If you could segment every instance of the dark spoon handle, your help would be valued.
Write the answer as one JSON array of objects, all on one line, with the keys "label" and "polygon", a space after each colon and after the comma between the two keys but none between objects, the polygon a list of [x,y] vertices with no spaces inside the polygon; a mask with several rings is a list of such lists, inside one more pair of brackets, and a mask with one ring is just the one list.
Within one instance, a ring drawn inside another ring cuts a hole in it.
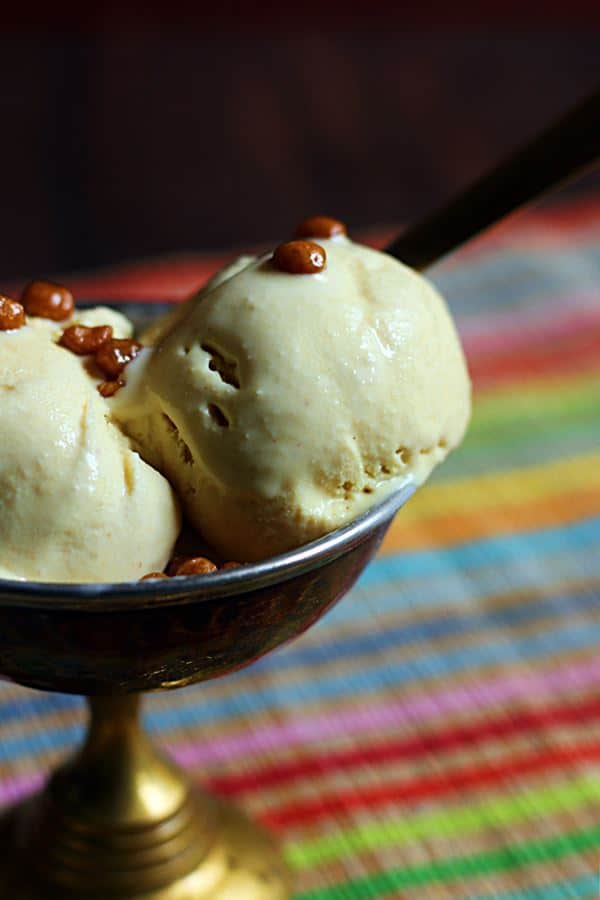
[{"label": "dark spoon handle", "polygon": [[408,228],[386,248],[387,252],[415,269],[425,268],[519,207],[597,161],[600,156],[600,91],[597,91],[571,110],[557,122],[475,182],[446,205],[414,226]]}]

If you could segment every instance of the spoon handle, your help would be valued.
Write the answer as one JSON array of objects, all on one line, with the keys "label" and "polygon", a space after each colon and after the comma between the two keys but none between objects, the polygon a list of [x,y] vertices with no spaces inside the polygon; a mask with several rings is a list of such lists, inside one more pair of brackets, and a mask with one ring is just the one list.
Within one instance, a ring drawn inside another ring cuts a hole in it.
[{"label": "spoon handle", "polygon": [[386,248],[386,252],[415,269],[425,268],[519,207],[596,162],[600,156],[600,91],[597,91],[571,110],[554,124],[475,182],[444,206],[414,226],[408,228]]}]

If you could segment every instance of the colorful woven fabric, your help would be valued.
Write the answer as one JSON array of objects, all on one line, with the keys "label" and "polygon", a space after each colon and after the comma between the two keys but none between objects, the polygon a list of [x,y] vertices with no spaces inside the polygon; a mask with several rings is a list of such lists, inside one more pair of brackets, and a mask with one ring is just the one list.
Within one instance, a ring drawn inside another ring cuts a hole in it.
[{"label": "colorful woven fabric", "polygon": [[[475,412],[467,441],[398,516],[379,555],[350,595],[304,637],[232,677],[148,699],[146,722],[155,739],[199,780],[235,800],[280,833],[289,862],[297,874],[297,900],[359,900],[382,897],[456,897],[528,900],[599,896],[600,879],[600,204],[533,213],[510,223],[431,273],[453,306],[465,344],[475,385]],[[0,687],[0,803],[10,803],[40,784],[43,773],[65,755],[82,736],[83,708],[78,698]],[[190,256],[81,279],[78,288],[89,297],[182,296],[214,267],[214,261]]]}]

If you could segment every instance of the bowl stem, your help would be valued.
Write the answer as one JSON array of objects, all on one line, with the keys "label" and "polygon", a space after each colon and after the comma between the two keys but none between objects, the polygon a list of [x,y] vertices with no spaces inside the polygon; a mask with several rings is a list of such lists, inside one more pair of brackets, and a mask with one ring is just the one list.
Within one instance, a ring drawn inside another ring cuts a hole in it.
[{"label": "bowl stem", "polygon": [[237,810],[193,788],[184,773],[155,751],[139,723],[140,696],[136,695],[90,698],[90,723],[85,741],[75,756],[52,775],[43,791],[6,814],[1,827],[9,838],[1,846],[14,848],[0,873],[0,895],[33,900],[58,897],[81,900],[118,897],[123,900],[210,900],[234,896],[240,900],[282,900],[290,896],[289,876],[273,839]]}]

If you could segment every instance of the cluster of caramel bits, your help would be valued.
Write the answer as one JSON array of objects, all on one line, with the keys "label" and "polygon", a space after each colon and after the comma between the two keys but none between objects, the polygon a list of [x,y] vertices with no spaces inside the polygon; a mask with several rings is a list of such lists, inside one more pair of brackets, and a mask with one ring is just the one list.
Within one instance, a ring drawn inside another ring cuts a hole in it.
[{"label": "cluster of caramel bits", "polygon": [[106,379],[97,386],[101,395],[106,398],[112,397],[125,383],[121,376],[127,364],[137,356],[142,345],[131,339],[121,339],[113,338],[112,327],[108,325],[90,327],[82,325],[74,325],[65,329],[58,343],[75,354],[82,356],[92,356],[97,367]]},{"label": "cluster of caramel bits", "polygon": [[[83,325],[73,325],[64,329],[58,341],[59,345],[80,356],[91,356],[104,379],[98,386],[99,393],[105,398],[113,396],[125,383],[121,376],[127,364],[137,356],[142,345],[134,340],[114,338],[112,327],[108,325],[90,327]],[[0,331],[16,330],[26,324],[26,316],[44,318],[59,322],[72,317],[75,310],[73,295],[67,288],[50,281],[39,280],[29,283],[23,291],[21,302],[0,295]]]},{"label": "cluster of caramel bits", "polygon": [[112,327],[108,325],[90,327],[82,325],[74,325],[65,329],[58,343],[75,354],[82,356],[92,356],[95,364],[105,378],[98,386],[99,393],[105,398],[112,397],[125,383],[121,376],[127,364],[137,356],[142,345],[132,339],[119,339],[113,337]]},{"label": "cluster of caramel bits", "polygon": [[45,318],[55,321],[62,321],[70,317],[74,310],[74,300],[72,294],[64,287],[49,281],[40,280],[29,283],[23,291],[20,302],[8,297],[0,296],[0,331],[17,330],[26,324],[26,316]]},{"label": "cluster of caramel bits", "polygon": [[286,273],[303,275],[321,273],[326,268],[327,258],[325,249],[319,244],[307,239],[312,238],[330,239],[347,234],[346,226],[339,220],[326,216],[319,215],[310,217],[302,221],[295,230],[294,240],[279,245],[273,253],[272,262],[275,267]]},{"label": "cluster of caramel bits", "polygon": [[74,311],[74,300],[71,292],[62,286],[48,281],[33,281],[27,285],[23,291],[20,302],[4,296],[0,296],[0,330],[14,330],[20,328],[26,324],[26,316],[45,318],[55,321],[62,321],[71,317]]},{"label": "cluster of caramel bits", "polygon": [[[151,572],[142,577],[139,581],[157,580],[166,579],[172,577],[186,577],[210,574],[219,571],[219,568],[214,562],[207,558],[202,556],[194,557],[187,557],[175,556],[169,564],[166,572]],[[225,563],[220,567],[220,571],[228,570],[239,567],[240,563],[231,561]]]}]

